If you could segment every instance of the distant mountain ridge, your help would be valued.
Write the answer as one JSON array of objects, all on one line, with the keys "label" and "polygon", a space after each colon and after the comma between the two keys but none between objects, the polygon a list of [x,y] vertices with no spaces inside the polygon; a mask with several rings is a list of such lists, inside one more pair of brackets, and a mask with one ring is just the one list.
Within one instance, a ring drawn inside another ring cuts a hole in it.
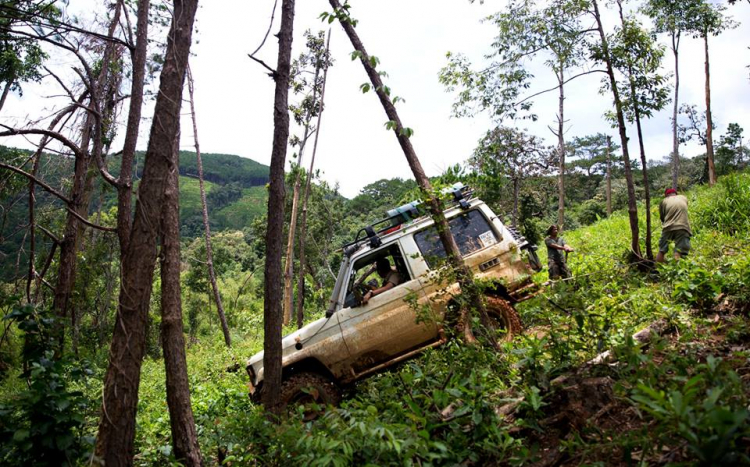
[{"label": "distant mountain ridge", "polygon": [[[270,167],[247,158],[225,154],[203,153],[202,158],[210,222],[213,231],[232,230],[241,230],[250,225],[253,219],[265,213],[267,197],[265,186],[268,182]],[[0,180],[4,180],[0,200],[0,281],[13,279],[15,268],[15,254],[28,239],[24,236],[25,226],[28,222],[28,181],[19,175],[12,175],[0,170]],[[202,209],[198,184],[197,156],[195,152],[180,150],[180,210],[181,236],[185,239],[203,235]],[[73,169],[73,158],[51,153],[43,153],[39,176],[52,187],[67,193]],[[64,211],[57,209],[62,203],[37,186],[37,197],[38,221],[42,218],[42,224],[48,226],[61,221]],[[99,177],[93,192],[101,195],[92,196],[90,211],[92,217],[98,210],[105,212],[116,206],[116,193],[109,187],[103,187],[104,181]],[[33,151],[0,145],[0,160],[13,165],[20,165],[26,161]],[[134,171],[134,180],[137,185],[143,167],[145,152],[138,151]],[[120,167],[120,157],[112,157],[107,160],[108,169],[114,177],[119,177]],[[43,212],[49,213],[54,212],[51,217],[45,218]],[[21,255],[21,265],[25,260],[25,255]],[[25,169],[31,168],[27,163]]]}]

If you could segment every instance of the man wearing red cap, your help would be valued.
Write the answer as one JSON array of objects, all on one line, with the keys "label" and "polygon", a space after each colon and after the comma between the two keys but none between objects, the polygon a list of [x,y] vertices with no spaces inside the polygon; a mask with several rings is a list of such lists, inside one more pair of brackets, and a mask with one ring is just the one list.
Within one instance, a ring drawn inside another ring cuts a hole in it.
[{"label": "man wearing red cap", "polygon": [[656,261],[662,263],[665,261],[665,255],[669,250],[669,246],[672,240],[675,244],[674,258],[677,259],[688,254],[690,250],[691,246],[690,242],[691,232],[688,216],[688,205],[687,198],[683,195],[678,195],[676,190],[672,188],[665,189],[665,197],[661,202],[659,208],[659,212],[662,225],[662,233],[659,243],[659,250]]}]

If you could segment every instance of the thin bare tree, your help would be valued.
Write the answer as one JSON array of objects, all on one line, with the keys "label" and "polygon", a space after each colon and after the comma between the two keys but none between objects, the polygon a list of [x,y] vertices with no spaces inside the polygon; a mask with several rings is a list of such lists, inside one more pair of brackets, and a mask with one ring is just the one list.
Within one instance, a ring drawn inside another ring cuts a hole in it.
[{"label": "thin bare tree", "polygon": [[592,0],[591,4],[593,8],[592,13],[596,22],[600,40],[598,46],[601,50],[599,59],[605,63],[609,79],[610,91],[612,92],[613,100],[623,153],[623,161],[628,197],[628,210],[631,235],[631,251],[635,261],[640,261],[642,257],[639,240],[639,226],[635,190],[628,148],[628,140],[622,102],[619,93],[609,48],[609,43],[603,27],[600,11],[596,0]]},{"label": "thin bare tree", "polygon": [[[296,313],[297,325],[299,329],[303,326],[304,314],[305,263],[306,263],[305,249],[306,245],[308,204],[319,136],[322,119],[322,114],[325,108],[324,105],[326,82],[327,82],[328,66],[323,69],[323,77],[321,85],[320,106],[318,113],[312,152],[310,164],[307,172],[303,197],[302,216],[300,224],[299,247],[300,255],[297,288],[298,289],[297,296],[298,296]],[[325,52],[325,56],[328,56],[330,49],[331,30],[329,29],[326,42]]]},{"label": "thin bare tree", "polygon": [[198,136],[196,116],[194,100],[194,83],[190,69],[188,66],[187,75],[190,107],[194,137],[194,145],[196,152],[197,164],[199,179],[199,185],[202,207],[202,214],[203,218],[207,260],[206,261],[214,300],[217,306],[217,312],[221,324],[224,337],[227,347],[231,347],[231,338],[223,305],[216,278],[213,262],[213,257],[211,241],[211,234],[204,181],[202,161]]},{"label": "thin bare tree", "polygon": [[[334,11],[333,15],[339,20],[365,70],[389,120],[388,125],[394,132],[417,183],[425,199],[427,207],[437,227],[437,231],[461,290],[464,295],[459,318],[459,327],[466,342],[471,343],[477,342],[470,325],[472,309],[479,314],[482,325],[489,329],[491,326],[480,290],[473,281],[473,274],[465,264],[451,232],[443,211],[443,206],[424,171],[409,138],[411,130],[403,126],[395,107],[389,91],[383,83],[380,74],[375,68],[376,60],[368,55],[354,28],[354,22],[350,16],[348,3],[343,9],[338,0],[328,0]],[[492,342],[495,347],[499,348],[497,342]]]}]

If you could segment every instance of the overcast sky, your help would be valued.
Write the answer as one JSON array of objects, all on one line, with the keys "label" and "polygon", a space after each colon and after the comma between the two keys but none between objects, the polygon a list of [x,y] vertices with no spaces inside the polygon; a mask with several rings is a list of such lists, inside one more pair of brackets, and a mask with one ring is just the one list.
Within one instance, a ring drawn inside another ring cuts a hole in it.
[{"label": "overcast sky", "polygon": [[[482,18],[505,7],[506,1],[487,0],[482,4],[465,0],[351,0],[353,17],[359,20],[357,31],[368,52],[381,60],[379,68],[388,72],[386,83],[394,93],[407,101],[397,105],[403,123],[414,130],[413,144],[425,170],[431,177],[468,158],[480,137],[493,125],[488,118],[458,119],[450,117],[454,97],[438,81],[438,72],[446,63],[446,51],[463,53],[478,63],[489,50],[494,34],[492,26],[481,22]],[[260,43],[268,27],[273,0],[217,0],[202,3],[198,15],[191,65],[195,80],[199,138],[202,152],[236,154],[269,165],[273,127],[272,117],[274,86],[265,69],[247,57]],[[361,94],[359,86],[368,80],[360,62],[349,59],[352,48],[340,25],[332,23],[331,47],[336,64],[329,70],[326,99],[316,164],[329,184],[339,183],[342,194],[353,198],[363,186],[383,178],[412,177],[393,132],[385,130],[386,117],[374,93]],[[712,98],[717,141],[732,121],[740,124],[750,138],[750,24],[745,24],[711,41]],[[595,74],[575,81],[566,88],[567,139],[600,132],[616,135],[601,116],[611,106],[611,97],[597,94],[602,75]],[[700,39],[684,38],[681,48],[680,101],[704,106],[703,48]],[[326,0],[296,0],[294,57],[305,47],[301,35],[307,28],[316,31],[330,27],[318,19],[321,12],[331,10]],[[666,110],[644,124],[649,158],[661,159],[671,152],[671,110]],[[547,125],[554,125],[558,99],[554,92],[536,100],[537,122],[521,121],[514,124],[555,144]],[[27,85],[23,100],[11,95],[3,116],[21,117],[35,99],[49,94],[42,87]],[[553,76],[542,65],[535,65],[534,90],[555,86]],[[271,35],[258,57],[275,67],[278,40]],[[736,20],[750,22],[750,5],[744,1],[728,10]],[[188,116],[184,115],[182,149],[193,150],[192,127]],[[682,148],[684,154],[692,156],[702,152],[702,148],[692,145]],[[149,124],[141,132],[140,148],[145,147]],[[665,59],[666,72],[674,70],[670,52]],[[272,32],[278,32],[280,14],[278,10]],[[307,165],[312,151],[308,151],[302,164]],[[605,18],[614,27],[615,16]]]}]

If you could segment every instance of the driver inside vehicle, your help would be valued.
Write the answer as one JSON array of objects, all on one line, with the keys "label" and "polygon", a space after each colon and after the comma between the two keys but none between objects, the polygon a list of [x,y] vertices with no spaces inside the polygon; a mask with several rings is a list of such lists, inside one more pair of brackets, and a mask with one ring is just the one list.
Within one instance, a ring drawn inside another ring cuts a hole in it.
[{"label": "driver inside vehicle", "polygon": [[393,288],[402,282],[401,274],[391,267],[389,260],[385,257],[377,259],[375,264],[378,275],[383,279],[381,287],[377,287],[372,289],[365,294],[362,299],[362,304],[365,305],[373,297]]}]

